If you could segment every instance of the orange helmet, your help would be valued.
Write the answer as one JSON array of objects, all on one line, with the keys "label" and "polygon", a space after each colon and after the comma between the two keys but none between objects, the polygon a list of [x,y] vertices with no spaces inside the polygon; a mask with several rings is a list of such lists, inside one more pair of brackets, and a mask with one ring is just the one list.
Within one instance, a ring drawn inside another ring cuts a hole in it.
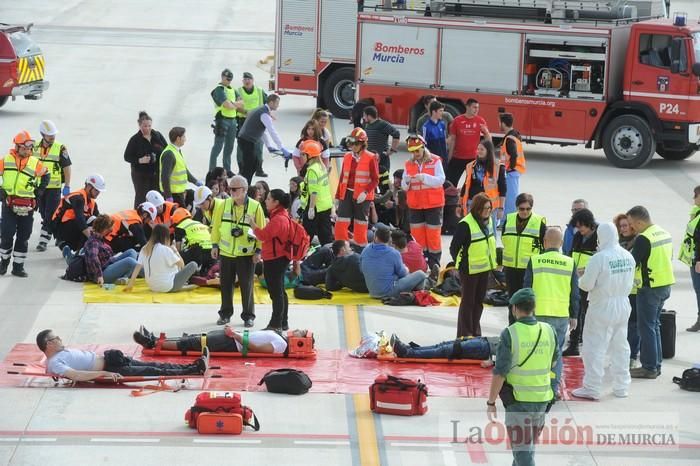
[{"label": "orange helmet", "polygon": [[16,135],[13,140],[14,144],[19,145],[23,145],[29,141],[34,142],[34,140],[31,136],[29,132],[25,130],[23,130]]},{"label": "orange helmet", "polygon": [[309,158],[318,157],[320,156],[323,150],[322,145],[318,141],[312,140],[306,140],[301,144],[299,149],[301,153],[306,154]]},{"label": "orange helmet", "polygon": [[182,221],[187,218],[191,218],[191,215],[189,211],[183,208],[177,208],[171,217],[172,224],[176,225],[180,223]]},{"label": "orange helmet", "polygon": [[347,143],[360,142],[367,142],[368,139],[367,134],[364,129],[360,128],[361,127],[357,127],[352,130],[350,134],[346,139]]},{"label": "orange helmet", "polygon": [[409,135],[406,140],[407,146],[407,150],[411,152],[416,151],[420,149],[425,147],[426,143],[425,139],[420,135]]}]

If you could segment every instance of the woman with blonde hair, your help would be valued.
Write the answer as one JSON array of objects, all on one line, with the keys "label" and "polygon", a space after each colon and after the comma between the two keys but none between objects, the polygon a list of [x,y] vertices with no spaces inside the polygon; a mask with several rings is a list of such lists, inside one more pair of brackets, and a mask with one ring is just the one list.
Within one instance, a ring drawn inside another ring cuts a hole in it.
[{"label": "woman with blonde hair", "polygon": [[139,253],[136,266],[124,291],[132,291],[135,279],[143,268],[146,281],[152,292],[176,292],[184,289],[187,282],[198,269],[197,262],[190,262],[185,265],[174,244],[171,244],[169,229],[165,224],[156,224],[153,229],[149,240]]}]

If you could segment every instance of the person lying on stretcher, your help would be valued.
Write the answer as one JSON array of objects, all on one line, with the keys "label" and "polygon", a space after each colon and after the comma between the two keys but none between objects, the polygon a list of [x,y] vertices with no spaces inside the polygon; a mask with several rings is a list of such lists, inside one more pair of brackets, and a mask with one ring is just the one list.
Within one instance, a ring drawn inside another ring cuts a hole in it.
[{"label": "person lying on stretcher", "polygon": [[[268,353],[283,354],[287,349],[287,340],[275,331],[271,330],[262,330],[258,331],[249,331],[248,336],[248,353]],[[236,331],[231,327],[225,325],[224,329],[218,329],[206,333],[206,345],[211,352],[241,352],[243,345],[243,334]],[[161,349],[173,351],[201,351],[203,334],[186,334],[178,338],[167,338],[162,344]],[[132,334],[135,342],[147,349],[154,349],[159,338],[142,326]],[[308,330],[296,329],[292,331],[294,336],[301,337],[307,337]]]},{"label": "person lying on stretcher", "polygon": [[117,382],[124,376],[161,376],[202,375],[207,372],[209,361],[209,352],[206,348],[201,357],[190,364],[175,364],[138,361],[126,356],[119,350],[112,349],[106,350],[102,356],[94,352],[74,349],[66,349],[60,337],[55,335],[51,329],[46,329],[37,334],[36,343],[39,348],[46,356],[46,374],[53,376],[58,376],[75,381],[89,381],[101,378],[107,378]]},{"label": "person lying on stretcher", "polygon": [[489,367],[494,364],[492,358],[496,353],[496,349],[500,341],[500,337],[474,337],[462,338],[450,341],[443,342],[429,346],[421,346],[411,342],[408,344],[403,343],[396,334],[392,334],[390,344],[397,357],[402,358],[429,359],[466,359],[483,360],[481,367]]}]

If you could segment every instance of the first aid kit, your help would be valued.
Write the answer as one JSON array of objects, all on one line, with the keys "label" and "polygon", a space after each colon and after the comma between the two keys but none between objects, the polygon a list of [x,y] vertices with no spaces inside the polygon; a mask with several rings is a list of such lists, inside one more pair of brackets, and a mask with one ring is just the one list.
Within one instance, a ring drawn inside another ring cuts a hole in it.
[{"label": "first aid kit", "polygon": [[408,416],[425,414],[428,411],[427,400],[428,391],[426,386],[418,380],[396,377],[388,374],[384,374],[377,377],[369,389],[370,401],[370,407],[372,411],[377,413]]},{"label": "first aid kit", "polygon": [[[185,420],[190,428],[196,428],[200,434],[240,434],[245,426],[252,427],[256,432],[261,428],[257,418],[250,407],[242,405],[240,394],[229,392],[202,392],[197,395],[195,403],[185,414]],[[240,421],[236,416],[240,417]]]}]

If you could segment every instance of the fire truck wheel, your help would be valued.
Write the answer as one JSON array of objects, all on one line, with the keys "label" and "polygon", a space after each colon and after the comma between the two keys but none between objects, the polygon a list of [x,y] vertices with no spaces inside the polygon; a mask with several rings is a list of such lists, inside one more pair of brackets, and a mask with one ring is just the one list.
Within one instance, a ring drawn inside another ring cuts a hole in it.
[{"label": "fire truck wheel", "polygon": [[656,146],[653,134],[647,122],[641,117],[634,115],[623,115],[615,118],[608,124],[603,137],[603,146],[606,157],[615,166],[621,168],[639,168],[649,163],[655,152]]},{"label": "fire truck wheel", "polygon": [[7,102],[9,98],[9,96],[0,96],[0,107],[4,106]]},{"label": "fire truck wheel", "polygon": [[682,150],[666,149],[661,147],[657,147],[657,152],[660,156],[667,160],[677,161],[684,160],[690,157],[695,154],[696,150],[695,148],[689,148]]},{"label": "fire truck wheel", "polygon": [[342,118],[347,118],[355,102],[355,72],[353,67],[344,67],[336,70],[328,77],[324,85],[323,92],[323,98],[327,108],[335,117]]}]

